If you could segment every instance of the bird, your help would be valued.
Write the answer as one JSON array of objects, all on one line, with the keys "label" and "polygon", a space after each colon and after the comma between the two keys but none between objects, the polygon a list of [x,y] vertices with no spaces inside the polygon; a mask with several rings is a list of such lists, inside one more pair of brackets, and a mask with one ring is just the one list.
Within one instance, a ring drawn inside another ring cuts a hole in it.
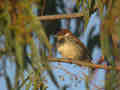
[{"label": "bird", "polygon": [[86,46],[69,30],[67,29],[62,29],[55,35],[56,39],[56,47],[58,51],[61,55],[62,57],[74,60],[82,60],[80,61],[84,60],[88,62],[91,62],[92,56],[91,58],[90,53]]}]

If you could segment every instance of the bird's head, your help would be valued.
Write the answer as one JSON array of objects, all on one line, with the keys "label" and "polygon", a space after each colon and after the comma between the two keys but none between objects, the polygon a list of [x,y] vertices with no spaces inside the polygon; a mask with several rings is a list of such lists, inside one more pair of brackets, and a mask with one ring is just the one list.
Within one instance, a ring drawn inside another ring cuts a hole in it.
[{"label": "bird's head", "polygon": [[63,29],[61,30],[54,36],[58,39],[56,40],[61,40],[66,38],[72,35],[72,31],[71,33],[68,29]]}]

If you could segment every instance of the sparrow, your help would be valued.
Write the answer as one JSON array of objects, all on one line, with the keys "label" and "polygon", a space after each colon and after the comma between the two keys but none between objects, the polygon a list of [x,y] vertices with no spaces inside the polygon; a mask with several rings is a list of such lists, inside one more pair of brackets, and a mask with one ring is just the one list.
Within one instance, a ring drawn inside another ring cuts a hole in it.
[{"label": "sparrow", "polygon": [[91,62],[92,59],[90,55],[89,51],[83,43],[74,35],[73,35],[71,31],[67,29],[63,29],[59,31],[55,36],[57,40],[56,43],[56,47],[58,51],[62,56],[62,57],[67,58],[74,60],[86,60],[87,62]]}]

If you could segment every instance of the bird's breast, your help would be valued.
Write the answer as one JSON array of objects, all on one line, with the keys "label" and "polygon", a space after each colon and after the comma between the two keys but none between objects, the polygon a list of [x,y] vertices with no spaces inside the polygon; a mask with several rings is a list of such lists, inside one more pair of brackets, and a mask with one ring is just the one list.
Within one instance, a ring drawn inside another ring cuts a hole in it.
[{"label": "bird's breast", "polygon": [[78,49],[80,48],[75,47],[77,46],[71,43],[66,43],[58,46],[58,50],[61,54],[63,57],[70,58],[74,59],[78,54],[80,50]]}]

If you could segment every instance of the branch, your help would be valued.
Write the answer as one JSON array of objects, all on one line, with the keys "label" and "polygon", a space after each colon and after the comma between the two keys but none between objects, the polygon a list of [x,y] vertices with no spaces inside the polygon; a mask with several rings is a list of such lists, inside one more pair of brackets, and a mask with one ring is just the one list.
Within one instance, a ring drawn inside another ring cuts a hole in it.
[{"label": "branch", "polygon": [[33,73],[32,71],[27,77],[24,81],[23,79],[23,82],[18,86],[18,90],[21,89],[30,78]]},{"label": "branch", "polygon": [[40,16],[36,19],[43,20],[50,20],[63,19],[67,19],[76,18],[80,18],[80,17],[85,15],[82,13],[75,13],[71,14],[64,14],[54,15],[44,16]]},{"label": "branch", "polygon": [[107,64],[103,65],[95,64],[87,62],[84,62],[87,60],[80,60],[82,61],[76,60],[70,60],[63,58],[58,58],[48,57],[48,60],[51,62],[61,62],[75,64],[80,66],[84,66],[94,68],[104,69],[109,70],[115,70],[120,71],[120,67],[115,67],[105,65]]}]

